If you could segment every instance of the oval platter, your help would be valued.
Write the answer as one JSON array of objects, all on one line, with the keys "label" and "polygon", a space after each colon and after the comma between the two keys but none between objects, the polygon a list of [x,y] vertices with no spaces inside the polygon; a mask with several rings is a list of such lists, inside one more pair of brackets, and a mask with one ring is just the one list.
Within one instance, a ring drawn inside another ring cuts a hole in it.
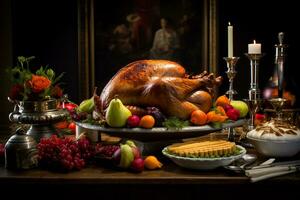
[{"label": "oval platter", "polygon": [[105,133],[114,136],[142,141],[156,141],[187,138],[196,137],[208,134],[223,129],[223,128],[236,127],[244,125],[246,123],[246,119],[241,119],[234,122],[223,123],[221,127],[216,128],[212,126],[208,125],[200,126],[193,126],[185,127],[181,129],[168,129],[165,127],[155,127],[151,129],[137,128],[115,128],[105,127],[98,125],[93,125],[88,123],[76,122],[77,126],[89,130],[98,131],[101,133]]}]

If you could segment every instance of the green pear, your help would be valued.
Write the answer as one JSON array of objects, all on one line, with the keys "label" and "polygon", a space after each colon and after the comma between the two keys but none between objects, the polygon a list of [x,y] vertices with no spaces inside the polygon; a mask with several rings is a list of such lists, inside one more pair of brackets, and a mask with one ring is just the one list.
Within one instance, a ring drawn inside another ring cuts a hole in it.
[{"label": "green pear", "polygon": [[136,147],[135,143],[131,140],[127,140],[126,143],[127,144],[131,147]]},{"label": "green pear", "polygon": [[124,168],[129,168],[131,164],[134,159],[134,155],[130,146],[126,144],[122,145],[121,144],[120,150],[121,148],[121,156],[120,160],[119,167]]},{"label": "green pear", "polygon": [[107,124],[112,127],[124,127],[126,124],[128,117],[130,117],[132,114],[129,109],[124,106],[120,99],[116,98],[115,98],[111,100],[107,109],[105,117],[106,119]]},{"label": "green pear", "polygon": [[94,100],[94,96],[89,99],[86,99],[80,103],[80,104],[77,109],[80,112],[92,113],[94,109],[95,105]]}]

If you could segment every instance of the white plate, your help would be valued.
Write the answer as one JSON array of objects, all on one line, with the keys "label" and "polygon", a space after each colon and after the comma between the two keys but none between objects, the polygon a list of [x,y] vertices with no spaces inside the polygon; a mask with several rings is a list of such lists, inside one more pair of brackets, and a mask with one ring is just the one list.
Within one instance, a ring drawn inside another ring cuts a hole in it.
[{"label": "white plate", "polygon": [[165,127],[155,127],[151,129],[137,128],[117,128],[105,127],[98,125],[94,125],[87,123],[76,122],[77,125],[83,128],[90,130],[94,130],[109,134],[113,136],[123,137],[125,138],[134,139],[142,141],[159,141],[164,140],[177,139],[193,137],[201,136],[206,134],[220,130],[223,128],[242,126],[246,121],[245,119],[241,119],[234,122],[222,123],[222,127],[216,128],[209,125],[199,126],[191,126],[180,129],[168,129]]},{"label": "white plate", "polygon": [[227,157],[213,158],[199,158],[183,157],[170,154],[167,151],[167,147],[165,147],[162,151],[162,152],[166,157],[170,158],[173,162],[182,167],[191,169],[195,169],[206,170],[213,169],[224,166],[228,165],[234,161],[240,158],[245,154],[246,154],[246,150],[244,147],[237,145],[237,146],[240,150],[240,154],[232,156]]}]

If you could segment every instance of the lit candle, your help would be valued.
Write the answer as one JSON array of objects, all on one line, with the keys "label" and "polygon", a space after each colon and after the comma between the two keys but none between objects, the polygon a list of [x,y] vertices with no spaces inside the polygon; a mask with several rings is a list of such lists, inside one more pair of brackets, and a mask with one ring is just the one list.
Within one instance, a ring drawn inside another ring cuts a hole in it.
[{"label": "lit candle", "polygon": [[248,54],[261,54],[261,45],[260,43],[256,43],[255,39],[252,44],[248,44]]},{"label": "lit candle", "polygon": [[233,27],[230,23],[229,21],[228,26],[228,57],[233,57]]}]

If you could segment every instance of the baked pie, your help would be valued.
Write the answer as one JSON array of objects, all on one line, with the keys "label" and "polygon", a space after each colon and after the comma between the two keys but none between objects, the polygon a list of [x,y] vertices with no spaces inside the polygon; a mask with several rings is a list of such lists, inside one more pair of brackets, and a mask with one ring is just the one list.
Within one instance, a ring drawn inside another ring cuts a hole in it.
[{"label": "baked pie", "polygon": [[222,157],[234,155],[238,153],[238,150],[235,143],[224,140],[215,140],[213,141],[192,141],[174,144],[167,147],[168,152],[172,154],[184,157],[205,157],[207,158]]},{"label": "baked pie", "polygon": [[276,120],[273,120],[266,122],[259,125],[254,129],[247,133],[247,137],[249,137],[257,139],[269,140],[292,141],[296,141],[294,140],[300,141],[300,129],[293,125],[287,123],[275,121]]}]

